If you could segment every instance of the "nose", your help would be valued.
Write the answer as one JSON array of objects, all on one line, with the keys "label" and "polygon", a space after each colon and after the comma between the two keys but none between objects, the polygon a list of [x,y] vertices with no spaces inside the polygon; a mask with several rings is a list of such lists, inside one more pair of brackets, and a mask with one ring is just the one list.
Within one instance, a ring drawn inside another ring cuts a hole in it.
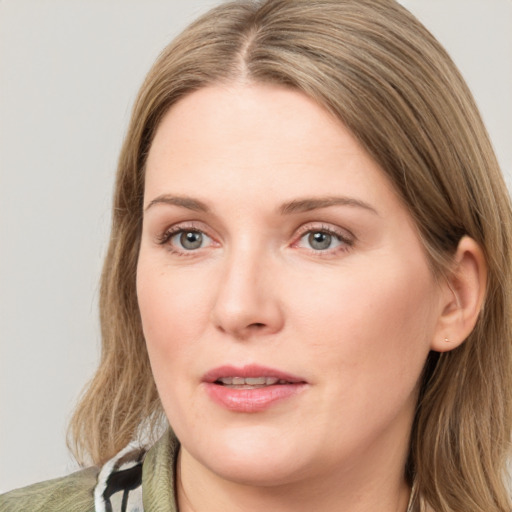
[{"label": "nose", "polygon": [[217,329],[239,340],[244,340],[257,336],[262,336],[274,334],[281,330],[284,324],[284,318],[282,305],[279,300],[277,272],[276,264],[269,255],[265,256],[261,251],[254,251],[248,249],[235,252],[224,262],[224,266],[218,278],[217,292],[212,310],[212,321]]}]

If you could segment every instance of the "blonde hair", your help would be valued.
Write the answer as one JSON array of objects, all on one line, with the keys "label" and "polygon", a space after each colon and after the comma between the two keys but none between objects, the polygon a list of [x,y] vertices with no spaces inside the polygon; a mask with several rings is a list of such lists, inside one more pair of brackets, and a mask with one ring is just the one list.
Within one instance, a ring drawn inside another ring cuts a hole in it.
[{"label": "blonde hair", "polygon": [[389,177],[414,218],[434,272],[441,278],[449,272],[451,258],[462,235],[470,235],[484,250],[488,267],[488,286],[486,300],[474,331],[458,349],[443,354],[431,353],[426,363],[413,430],[406,473],[421,501],[439,512],[509,512],[510,503],[504,481],[512,419],[511,246],[512,215],[508,195],[491,145],[470,91],[446,52],[434,38],[409,12],[392,0],[268,0],[263,2],[241,1],[222,4],[196,21],[165,49],[149,73],[138,96],[120,158],[114,200],[112,234],[102,276],[100,302],[103,343],[100,365],[80,403],[70,425],[71,442],[79,459],[88,453],[97,464],[105,461],[135,437],[141,426],[157,422],[162,412],[148,360],[137,303],[135,280],[141,227],[145,160],[158,124],[170,106],[192,91],[218,82],[243,81],[281,84],[305,92],[344,123]]}]

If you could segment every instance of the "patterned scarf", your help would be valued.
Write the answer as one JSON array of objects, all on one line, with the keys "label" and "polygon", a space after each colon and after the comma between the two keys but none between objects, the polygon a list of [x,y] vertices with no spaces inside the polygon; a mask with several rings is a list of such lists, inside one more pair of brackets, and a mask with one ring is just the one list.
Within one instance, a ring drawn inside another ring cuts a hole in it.
[{"label": "patterned scarf", "polygon": [[94,491],[95,512],[143,512],[142,489],[142,465],[146,454],[146,450],[139,448],[135,448],[129,445],[103,466],[98,476],[98,481]]}]

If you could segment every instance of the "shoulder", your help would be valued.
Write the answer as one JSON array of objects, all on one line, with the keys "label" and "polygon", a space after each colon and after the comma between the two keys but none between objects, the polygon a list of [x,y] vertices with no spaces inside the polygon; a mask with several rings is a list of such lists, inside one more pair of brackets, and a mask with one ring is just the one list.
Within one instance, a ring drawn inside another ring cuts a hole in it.
[{"label": "shoulder", "polygon": [[141,449],[135,450],[129,446],[107,462],[100,468],[88,468],[65,477],[43,482],[17,489],[0,496],[0,512],[102,512],[124,510],[131,511],[142,510],[142,463],[145,452]]},{"label": "shoulder", "polygon": [[176,512],[177,508],[174,493],[174,466],[176,462],[179,443],[170,429],[148,452],[145,448],[129,445],[100,468],[94,467],[77,472],[65,477],[43,482],[9,492],[0,496],[0,512],[91,512],[124,511],[158,510]]},{"label": "shoulder", "polygon": [[98,468],[91,467],[74,473],[65,477],[39,483],[11,491],[0,496],[0,512],[19,512],[23,511],[40,512],[94,512],[94,490],[97,480]]}]

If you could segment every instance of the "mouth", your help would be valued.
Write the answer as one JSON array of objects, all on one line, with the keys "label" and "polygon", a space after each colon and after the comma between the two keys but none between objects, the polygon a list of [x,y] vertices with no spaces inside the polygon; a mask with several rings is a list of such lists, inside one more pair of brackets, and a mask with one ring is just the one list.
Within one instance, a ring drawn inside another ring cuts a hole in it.
[{"label": "mouth", "polygon": [[307,387],[307,382],[302,378],[277,370],[255,365],[241,367],[223,366],[210,371],[202,378],[208,395],[215,403],[232,412],[251,413],[261,412],[269,408],[278,402],[282,402],[295,396]]},{"label": "mouth", "polygon": [[258,389],[270,386],[292,384],[292,382],[274,377],[264,377],[223,377],[218,379],[213,383],[215,384],[227,387],[233,389]]},{"label": "mouth", "polygon": [[234,388],[246,389],[249,388],[259,388],[280,385],[286,385],[305,384],[306,380],[302,378],[277,369],[252,364],[240,367],[230,366],[223,366],[212,369],[203,376],[203,382]]}]

